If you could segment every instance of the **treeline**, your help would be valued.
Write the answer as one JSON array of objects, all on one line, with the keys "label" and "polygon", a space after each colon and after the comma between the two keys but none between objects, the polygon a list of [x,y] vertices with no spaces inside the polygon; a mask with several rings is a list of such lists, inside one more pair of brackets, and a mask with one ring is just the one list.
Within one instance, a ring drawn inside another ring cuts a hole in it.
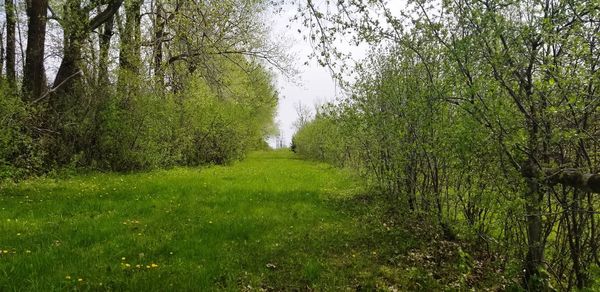
[{"label": "treeline", "polygon": [[501,267],[498,271],[507,278],[522,277],[522,287],[531,290],[566,290],[599,287],[600,201],[600,24],[600,7],[597,1],[412,1],[403,13],[396,14],[383,4],[364,1],[339,2],[326,10],[309,3],[305,11],[307,25],[316,24],[313,33],[322,52],[322,62],[335,68],[336,52],[329,44],[339,36],[354,32],[357,40],[372,43],[374,48],[368,59],[356,66],[354,74],[357,78],[350,88],[350,96],[340,102],[322,107],[312,122],[302,127],[293,137],[293,149],[305,157],[322,160],[357,170],[385,195],[387,202],[400,214],[421,214],[434,219],[450,237],[459,234],[489,251]]},{"label": "treeline", "polygon": [[143,0],[61,1],[36,0],[26,1],[4,0],[0,49],[0,126],[0,178],[18,178],[63,167],[82,167],[106,170],[133,170],[176,165],[196,165],[208,163],[224,163],[242,157],[250,148],[267,147],[263,138],[274,130],[272,122],[278,97],[266,64],[281,66],[285,61],[278,48],[267,43],[267,27],[260,21],[267,5],[261,1],[239,0],[215,1]]}]

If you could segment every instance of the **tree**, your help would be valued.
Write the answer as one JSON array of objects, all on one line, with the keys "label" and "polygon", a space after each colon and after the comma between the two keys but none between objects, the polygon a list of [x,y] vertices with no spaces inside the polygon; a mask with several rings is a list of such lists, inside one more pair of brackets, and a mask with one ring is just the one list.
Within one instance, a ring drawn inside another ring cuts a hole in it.
[{"label": "tree", "polygon": [[14,88],[16,85],[16,64],[15,60],[16,46],[16,8],[14,4],[14,0],[5,0],[6,27],[6,56],[5,60],[6,64],[6,77],[10,85]]},{"label": "tree", "polygon": [[[82,73],[81,68],[82,51],[83,43],[89,33],[111,19],[121,6],[124,0],[118,0],[106,1],[107,7],[93,17],[89,19],[89,13],[96,5],[82,7],[81,0],[68,0],[64,3],[63,10],[63,17],[59,20],[64,32],[64,40],[63,57],[53,84],[53,88],[63,95],[68,95],[74,93],[76,81]],[[101,2],[92,2],[98,5],[105,4]]]},{"label": "tree", "polygon": [[45,40],[48,4],[48,0],[32,0],[27,2],[28,28],[26,56],[26,60],[23,72],[23,98],[30,101],[35,101],[45,93],[46,87],[46,80],[44,64]]},{"label": "tree", "polygon": [[119,57],[119,65],[120,69],[118,82],[119,92],[125,96],[127,101],[131,95],[132,96],[136,95],[136,87],[138,86],[135,81],[140,71],[141,63],[140,48],[141,50],[141,30],[140,26],[141,16],[141,10],[142,0],[132,0],[125,2],[125,24],[121,33],[121,37]]},{"label": "tree", "polygon": [[98,81],[99,85],[108,86],[109,84],[109,72],[108,68],[109,62],[110,42],[113,35],[114,29],[114,16],[111,16],[106,22],[103,26],[101,35],[99,37],[99,47],[98,70]]},{"label": "tree", "polygon": [[[375,75],[375,84],[356,88],[362,95],[352,98],[352,102],[365,116],[366,127],[376,140],[377,147],[366,146],[366,160],[382,185],[390,192],[394,190],[393,178],[386,175],[397,168],[388,161],[398,160],[405,164],[409,199],[413,197],[411,189],[420,178],[423,190],[431,192],[440,204],[439,185],[449,153],[438,152],[426,141],[444,142],[435,126],[437,118],[453,117],[456,110],[467,112],[491,136],[498,151],[494,160],[504,175],[519,181],[527,246],[524,258],[524,287],[540,289],[547,284],[547,260],[549,235],[555,232],[556,221],[571,226],[561,230],[567,230],[573,275],[579,288],[586,286],[587,264],[581,264],[584,245],[577,239],[587,235],[580,230],[586,226],[593,243],[595,236],[593,215],[584,214],[580,207],[585,205],[591,209],[597,207],[592,200],[582,201],[594,192],[599,164],[595,155],[597,123],[590,124],[590,116],[598,117],[597,77],[598,57],[597,50],[599,25],[595,20],[598,16],[598,4],[585,1],[569,4],[558,1],[532,1],[506,3],[495,1],[411,1],[403,14],[394,13],[384,1],[338,1],[324,8],[310,1],[300,7],[299,16],[307,27],[310,39],[316,40],[317,57],[321,63],[335,70],[339,60],[344,60],[342,52],[331,45],[338,37],[350,34],[357,43],[366,42],[376,47],[396,46],[403,49],[387,54],[388,64],[398,57],[414,60],[407,71],[423,68],[425,74],[417,82],[424,84],[430,92],[423,94],[413,87],[409,91],[414,99],[423,97],[424,107],[418,109],[418,113],[432,118],[410,120],[408,133],[414,133],[415,139],[406,140],[407,145],[417,144],[417,151],[404,158],[397,157],[385,146],[398,139],[385,134],[390,131],[388,111],[398,114],[396,108],[381,104],[388,90],[376,83],[391,80],[377,68],[366,72]],[[560,207],[566,213],[559,218],[549,214]],[[595,257],[597,250],[592,243],[587,253]],[[399,80],[403,85],[390,87],[405,87],[413,80],[409,79]],[[392,132],[401,137],[412,137],[404,132]],[[414,167],[422,171],[415,179]],[[404,95],[395,92],[391,95],[401,99]],[[449,111],[439,109],[449,106]]]},{"label": "tree", "polygon": [[4,29],[5,25],[4,22],[1,28],[0,26],[0,76],[2,75],[4,63],[5,56],[4,37]]}]

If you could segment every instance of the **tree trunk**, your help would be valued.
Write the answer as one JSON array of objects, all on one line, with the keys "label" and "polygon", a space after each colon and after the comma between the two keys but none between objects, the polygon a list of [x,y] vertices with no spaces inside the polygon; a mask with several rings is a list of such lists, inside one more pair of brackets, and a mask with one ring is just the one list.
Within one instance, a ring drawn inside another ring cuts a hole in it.
[{"label": "tree trunk", "polygon": [[[525,285],[535,290],[538,283],[531,283],[534,275],[538,275],[544,262],[544,245],[542,237],[542,232],[541,207],[543,194],[540,188],[539,180],[536,176],[526,175],[527,187],[527,191],[525,195],[526,204],[527,241],[528,247],[525,266]],[[532,163],[530,160],[528,164]]]},{"label": "tree trunk", "polygon": [[140,35],[141,6],[142,2],[138,0],[134,0],[126,3],[125,8],[126,19],[125,26],[121,35],[121,45],[119,59],[121,69],[124,69],[134,73],[137,73],[140,64],[140,45],[141,33]]},{"label": "tree trunk", "polygon": [[154,77],[156,84],[156,89],[160,90],[162,91],[164,84],[164,75],[162,66],[163,58],[163,50],[162,45],[164,34],[165,21],[164,16],[162,9],[162,3],[158,0],[157,0],[156,4],[155,19],[155,24],[154,33],[155,41],[153,50],[154,60]]},{"label": "tree trunk", "polygon": [[5,54],[4,39],[4,25],[0,30],[0,79],[2,76],[4,61]]},{"label": "tree trunk", "polygon": [[63,58],[54,81],[53,88],[56,88],[60,95],[67,95],[73,93],[76,82],[79,78],[79,70],[82,57],[81,46],[87,35],[87,22],[88,13],[81,7],[80,1],[67,1],[64,6],[64,19],[67,23],[63,26],[64,32],[64,37]]},{"label": "tree trunk", "polygon": [[136,81],[139,71],[141,60],[140,61],[141,35],[140,27],[141,15],[141,7],[142,1],[138,0],[127,1],[125,5],[125,12],[126,18],[125,25],[121,34],[121,38],[119,58],[119,64],[120,68],[119,73],[118,88],[119,92],[125,97],[124,103],[127,104],[130,96],[135,95],[137,90]]},{"label": "tree trunk", "polygon": [[53,88],[63,95],[67,95],[72,94],[76,86],[77,81],[81,75],[81,71],[82,45],[89,33],[111,19],[113,15],[117,12],[123,1],[124,0],[114,0],[109,3],[108,7],[96,15],[92,19],[88,19],[89,13],[88,8],[81,7],[81,1],[75,0],[70,0],[66,2],[64,7],[66,24],[63,28],[65,37],[62,61],[54,81]]},{"label": "tree trunk", "polygon": [[543,239],[542,210],[543,197],[544,193],[541,187],[541,180],[542,172],[538,164],[540,160],[541,150],[539,146],[539,122],[536,105],[532,104],[530,110],[530,116],[525,123],[528,130],[528,147],[529,151],[527,160],[523,166],[522,174],[526,182],[525,203],[526,216],[527,248],[527,253],[525,261],[525,266],[524,283],[527,288],[535,291],[545,288],[545,283],[541,282],[540,273],[543,269],[545,244]]},{"label": "tree trunk", "polygon": [[102,33],[99,39],[99,62],[98,83],[105,86],[109,84],[108,65],[108,61],[110,45],[110,41],[113,35],[114,17],[110,17],[104,25]]},{"label": "tree trunk", "polygon": [[16,84],[15,85],[16,78],[15,60],[16,46],[16,14],[15,9],[14,0],[5,0],[6,24],[6,76],[7,80],[13,88]]},{"label": "tree trunk", "polygon": [[28,28],[28,34],[26,54],[26,60],[24,68],[23,81],[23,100],[34,100],[40,97],[44,92],[46,88],[46,79],[44,65],[44,56],[45,40],[48,0],[32,0],[27,2]]}]

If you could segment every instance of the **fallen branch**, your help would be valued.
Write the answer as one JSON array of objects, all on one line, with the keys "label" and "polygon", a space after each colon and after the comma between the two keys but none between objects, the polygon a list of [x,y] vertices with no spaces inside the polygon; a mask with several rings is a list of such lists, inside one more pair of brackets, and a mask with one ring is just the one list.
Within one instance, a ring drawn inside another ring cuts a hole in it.
[{"label": "fallen branch", "polygon": [[567,186],[573,187],[584,191],[596,193],[600,193],[600,174],[586,173],[578,169],[569,168],[571,169],[545,169],[544,172],[545,173],[547,182],[552,186],[557,184],[561,184]]},{"label": "fallen branch", "polygon": [[78,71],[66,78],[61,83],[54,87],[50,89],[50,90],[40,97],[32,101],[32,104],[35,104],[44,99],[57,90],[67,82],[73,78],[79,75],[83,75],[83,71],[82,70],[78,70]]}]

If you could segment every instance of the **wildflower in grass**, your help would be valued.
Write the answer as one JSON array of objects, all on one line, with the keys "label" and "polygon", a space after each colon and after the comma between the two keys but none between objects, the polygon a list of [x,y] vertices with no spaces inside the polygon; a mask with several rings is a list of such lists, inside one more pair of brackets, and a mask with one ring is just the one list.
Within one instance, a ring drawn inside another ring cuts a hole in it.
[{"label": "wildflower in grass", "polygon": [[30,252],[31,254],[31,250],[26,250],[25,253],[29,254]]},{"label": "wildflower in grass", "polygon": [[70,277],[72,276],[69,275],[65,276],[66,281],[67,280],[70,280],[72,278]]},{"label": "wildflower in grass", "polygon": [[157,264],[153,263],[151,265],[152,268],[156,268],[159,266]]},{"label": "wildflower in grass", "polygon": [[83,282],[83,279],[82,278],[78,278],[78,282]]},{"label": "wildflower in grass", "polygon": [[127,259],[124,257],[122,257],[122,260],[125,261]]},{"label": "wildflower in grass", "polygon": [[126,263],[125,266],[129,268],[130,267],[132,266],[128,263]]}]

